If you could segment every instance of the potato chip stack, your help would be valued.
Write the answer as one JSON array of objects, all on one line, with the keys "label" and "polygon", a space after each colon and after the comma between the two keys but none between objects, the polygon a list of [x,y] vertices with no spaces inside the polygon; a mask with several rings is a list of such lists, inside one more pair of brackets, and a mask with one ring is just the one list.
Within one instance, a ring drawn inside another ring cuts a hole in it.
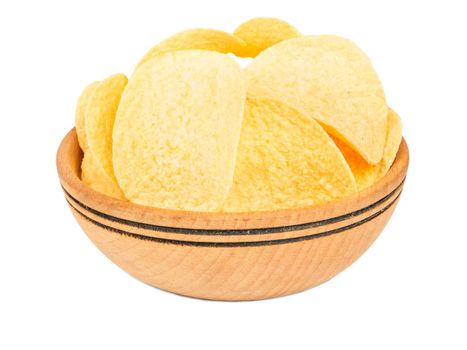
[{"label": "potato chip stack", "polygon": [[[370,61],[363,51],[349,40],[333,35],[304,36],[288,23],[274,18],[255,18],[240,25],[232,34],[213,29],[192,29],[175,34],[155,46],[144,55],[130,78],[117,74],[89,85],[78,100],[76,115],[76,132],[83,152],[82,181],[95,190],[110,196],[140,204],[168,209],[209,212],[248,212],[303,207],[338,199],[367,188],[386,174],[395,158],[402,136],[402,124],[397,114],[387,106],[382,85]],[[243,70],[231,54],[240,57],[252,57],[252,62]]]}]

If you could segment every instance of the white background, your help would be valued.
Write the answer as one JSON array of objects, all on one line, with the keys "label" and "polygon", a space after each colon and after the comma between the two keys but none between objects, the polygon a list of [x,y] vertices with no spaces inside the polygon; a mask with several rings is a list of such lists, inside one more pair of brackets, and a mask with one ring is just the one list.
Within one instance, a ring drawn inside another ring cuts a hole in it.
[{"label": "white background", "polygon": [[[252,1],[81,1],[1,1],[0,6],[0,214],[0,349],[167,349],[171,348],[202,349],[301,349],[389,349],[422,348],[466,349],[467,311],[466,153],[467,149],[467,23],[462,1]],[[209,27],[232,31],[240,22],[256,16],[276,16],[291,22],[302,32],[311,34],[330,33],[349,37],[361,46],[372,59],[385,87],[388,102],[403,118],[405,135],[411,151],[411,163],[405,189],[398,208],[382,235],[364,256],[347,270],[326,284],[300,294],[266,301],[234,303],[200,301],[163,292],[135,280],[115,266],[94,247],[75,222],[62,195],[55,169],[55,152],[62,137],[73,125],[75,102],[85,84],[117,72],[130,74],[143,53],[161,39],[178,31],[194,27]]]}]

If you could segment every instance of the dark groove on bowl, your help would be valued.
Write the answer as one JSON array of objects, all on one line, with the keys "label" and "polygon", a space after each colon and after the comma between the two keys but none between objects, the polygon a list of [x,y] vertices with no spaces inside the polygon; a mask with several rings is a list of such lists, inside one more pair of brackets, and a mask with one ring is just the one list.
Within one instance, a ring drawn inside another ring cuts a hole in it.
[{"label": "dark groove on bowl", "polygon": [[362,220],[356,222],[339,228],[326,231],[309,235],[291,238],[273,240],[261,241],[233,242],[202,242],[188,241],[169,239],[155,237],[132,233],[103,224],[87,216],[77,209],[67,200],[68,203],[73,210],[85,219],[97,226],[103,229],[119,234],[142,240],[150,241],[169,244],[180,245],[204,247],[224,247],[228,248],[233,247],[244,247],[261,246],[283,244],[293,243],[332,235],[346,231],[362,225],[376,218],[392,207],[401,195],[402,190],[387,206]]},{"label": "dark groove on bowl", "polygon": [[182,234],[209,235],[253,235],[279,233],[301,230],[332,224],[360,215],[376,207],[390,198],[404,185],[405,177],[398,186],[388,194],[377,201],[365,207],[352,212],[331,218],[307,223],[284,226],[265,228],[243,229],[204,229],[182,228],[162,226],[151,224],[137,222],[109,215],[96,210],[84,204],[75,198],[62,187],[67,196],[80,207],[93,214],[106,220],[142,229],[151,230],[160,232]]}]

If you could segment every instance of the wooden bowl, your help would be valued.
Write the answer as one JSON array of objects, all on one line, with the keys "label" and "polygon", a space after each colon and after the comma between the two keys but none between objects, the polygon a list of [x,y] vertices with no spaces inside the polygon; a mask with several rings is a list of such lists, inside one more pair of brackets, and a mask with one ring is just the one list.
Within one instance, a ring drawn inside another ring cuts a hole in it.
[{"label": "wooden bowl", "polygon": [[378,236],[389,219],[399,199],[408,167],[409,157],[407,145],[403,139],[395,161],[387,175],[371,187],[342,200],[298,209],[243,213],[204,213],[168,210],[138,205],[109,197],[94,191],[80,181],[80,166],[82,158],[75,131],[71,130],[63,140],[57,153],[57,166],[61,184],[71,211],[82,228],[95,245],[111,260],[128,273],[146,283],[164,290],[192,297],[219,300],[256,300],[286,295],[305,290],[325,282],[346,268],[362,255]]}]

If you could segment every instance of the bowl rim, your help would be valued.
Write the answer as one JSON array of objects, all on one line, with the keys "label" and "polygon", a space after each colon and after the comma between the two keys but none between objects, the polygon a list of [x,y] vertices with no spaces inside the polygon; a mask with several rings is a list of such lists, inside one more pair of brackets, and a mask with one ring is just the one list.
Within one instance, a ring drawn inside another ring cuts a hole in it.
[{"label": "bowl rim", "polygon": [[[83,155],[78,143],[75,128],[72,128],[65,136],[61,142],[57,152],[56,162],[60,183],[66,195],[74,201],[89,210],[109,216],[119,220],[170,228],[200,231],[229,231],[230,235],[242,234],[243,231],[271,229],[302,225],[310,222],[310,216],[315,221],[326,221],[345,216],[352,217],[386,199],[403,187],[409,162],[409,150],[404,138],[402,138],[397,155],[390,169],[383,177],[367,188],[337,200],[304,207],[287,209],[245,212],[202,212],[166,209],[142,205],[114,198],[93,190],[82,182],[78,173]],[[80,154],[74,165],[71,158],[75,157]],[[245,232],[249,234],[254,232]]]}]

